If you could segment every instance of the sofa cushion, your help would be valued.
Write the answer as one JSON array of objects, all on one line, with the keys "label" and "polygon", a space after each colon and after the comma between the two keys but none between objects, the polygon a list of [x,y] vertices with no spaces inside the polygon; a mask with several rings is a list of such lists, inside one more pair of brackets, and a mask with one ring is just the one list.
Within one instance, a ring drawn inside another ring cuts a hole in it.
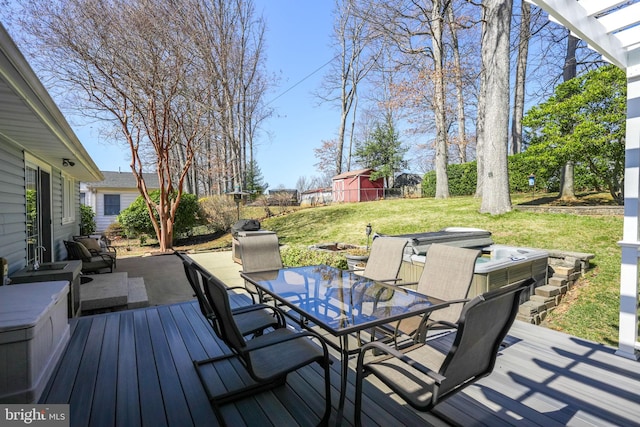
[{"label": "sofa cushion", "polygon": [[91,238],[81,238],[76,240],[77,242],[81,243],[84,247],[90,251],[92,251],[101,252],[101,248],[99,243],[97,239]]},{"label": "sofa cushion", "polygon": [[90,259],[92,256],[91,252],[90,252],[84,244],[78,241],[78,245],[77,245],[79,249],[82,254],[82,257],[86,259]]}]

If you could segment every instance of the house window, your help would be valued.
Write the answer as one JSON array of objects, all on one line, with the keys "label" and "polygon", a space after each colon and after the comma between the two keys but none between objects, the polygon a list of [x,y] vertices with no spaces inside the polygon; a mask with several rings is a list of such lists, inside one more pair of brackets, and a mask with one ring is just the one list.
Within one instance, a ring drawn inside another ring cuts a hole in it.
[{"label": "house window", "polygon": [[66,175],[62,174],[62,200],[63,204],[62,206],[63,210],[62,215],[62,223],[67,224],[71,223],[75,221],[74,184],[74,179]]},{"label": "house window", "polygon": [[104,215],[118,215],[120,212],[120,194],[104,194]]}]

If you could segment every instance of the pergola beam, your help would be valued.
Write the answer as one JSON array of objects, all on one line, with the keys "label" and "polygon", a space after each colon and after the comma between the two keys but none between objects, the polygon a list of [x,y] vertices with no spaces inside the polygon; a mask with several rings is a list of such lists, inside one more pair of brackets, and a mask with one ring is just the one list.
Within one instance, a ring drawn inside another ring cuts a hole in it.
[{"label": "pergola beam", "polygon": [[638,339],[638,313],[640,293],[638,289],[640,270],[639,260],[640,256],[640,24],[640,3],[615,0],[529,0],[534,4],[548,12],[550,17],[587,43],[589,47],[597,51],[606,59],[626,71],[627,81],[627,112],[625,146],[625,169],[623,239],[619,242],[621,253],[619,331],[619,342],[616,354],[626,358],[640,360],[640,343]]},{"label": "pergola beam", "polygon": [[532,0],[533,3],[547,11],[557,22],[569,29],[578,37],[590,45],[595,50],[602,54],[608,61],[623,69],[627,67],[626,58],[626,51],[615,37],[611,37],[595,17],[589,15],[585,8],[581,6],[581,2],[574,0]]}]

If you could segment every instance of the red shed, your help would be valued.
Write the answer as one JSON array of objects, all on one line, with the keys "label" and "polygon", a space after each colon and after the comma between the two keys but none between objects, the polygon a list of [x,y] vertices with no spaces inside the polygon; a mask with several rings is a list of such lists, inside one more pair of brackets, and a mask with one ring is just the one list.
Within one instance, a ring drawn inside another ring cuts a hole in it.
[{"label": "red shed", "polygon": [[372,181],[370,180],[371,174],[375,171],[372,169],[363,169],[343,173],[332,178],[333,185],[332,190],[333,202],[356,202],[377,200],[383,197],[384,193],[384,178],[380,178]]}]

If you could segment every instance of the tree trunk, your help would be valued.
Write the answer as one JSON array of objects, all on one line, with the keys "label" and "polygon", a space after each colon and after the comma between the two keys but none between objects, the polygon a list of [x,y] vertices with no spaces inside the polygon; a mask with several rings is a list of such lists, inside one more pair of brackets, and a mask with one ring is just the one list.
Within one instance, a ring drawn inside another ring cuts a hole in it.
[{"label": "tree trunk", "polygon": [[[574,165],[572,161],[568,161],[563,167],[560,184],[560,200],[572,200],[576,199],[574,185]],[[567,81],[577,76],[576,75],[576,59],[575,55],[578,41],[579,40],[569,33],[567,41],[567,47],[564,66],[563,69],[563,81]]]},{"label": "tree trunk", "polygon": [[521,6],[521,18],[519,35],[517,63],[515,81],[514,100],[511,130],[511,153],[516,154],[522,152],[522,120],[524,113],[526,73],[529,44],[530,34],[531,36],[530,27],[531,14],[530,4],[523,0]]},{"label": "tree trunk", "polygon": [[466,120],[465,116],[462,71],[459,48],[458,35],[453,9],[453,7],[449,7],[447,13],[448,21],[452,39],[452,44],[454,63],[454,81],[457,105],[457,125],[458,129],[457,142],[460,163],[467,163],[466,149],[467,145],[466,128]]},{"label": "tree trunk", "polygon": [[482,201],[480,209],[481,213],[500,214],[510,211],[511,207],[507,161],[508,141],[509,81],[509,69],[510,65],[509,50],[509,39],[512,9],[512,0],[488,0],[483,3],[484,9],[483,13],[485,25],[483,33],[481,50],[486,82],[483,95],[486,103],[484,130],[483,134],[484,142],[484,173]]},{"label": "tree trunk", "polygon": [[434,86],[434,110],[436,133],[436,159],[435,163],[436,175],[436,198],[449,198],[449,192],[447,168],[448,161],[445,98],[444,69],[443,36],[443,5],[441,0],[434,0],[433,3],[431,27],[432,27],[432,48],[434,64],[434,74],[433,78]]},{"label": "tree trunk", "polygon": [[561,175],[561,192],[560,196],[561,200],[572,200],[576,198],[575,194],[574,183],[574,164],[572,161],[568,161],[563,167]]}]

